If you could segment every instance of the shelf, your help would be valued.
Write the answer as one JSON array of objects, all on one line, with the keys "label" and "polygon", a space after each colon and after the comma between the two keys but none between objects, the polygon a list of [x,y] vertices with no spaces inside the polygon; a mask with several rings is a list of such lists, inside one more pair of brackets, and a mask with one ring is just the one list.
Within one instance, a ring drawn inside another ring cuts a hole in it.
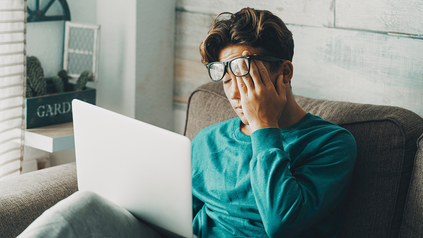
[{"label": "shelf", "polygon": [[27,129],[25,133],[25,145],[41,150],[46,151],[50,153],[63,150],[74,148],[73,122],[67,123],[54,125],[36,128],[31,129]]}]

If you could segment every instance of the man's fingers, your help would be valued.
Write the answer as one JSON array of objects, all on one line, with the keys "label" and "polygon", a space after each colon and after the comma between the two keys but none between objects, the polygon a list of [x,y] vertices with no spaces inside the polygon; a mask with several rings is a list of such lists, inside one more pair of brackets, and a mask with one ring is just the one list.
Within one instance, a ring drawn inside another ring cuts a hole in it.
[{"label": "man's fingers", "polygon": [[240,77],[236,77],[237,85],[241,95],[243,98],[243,96],[248,94],[248,89],[245,83],[244,84],[244,80]]},{"label": "man's fingers", "polygon": [[251,77],[254,84],[257,88],[260,88],[264,85],[262,81],[261,75],[258,68],[256,64],[257,61],[253,60],[251,60],[250,67],[250,73],[249,71],[250,79]]},{"label": "man's fingers", "polygon": [[[258,60],[254,60],[254,64],[258,71],[259,72],[262,83],[266,86],[271,86],[272,84],[268,71],[264,65],[262,61]],[[252,68],[253,63],[253,61],[251,66]]]},{"label": "man's fingers", "polygon": [[[244,76],[243,75],[243,79],[247,85],[249,90],[254,90],[257,85],[256,80],[257,78],[251,73],[254,73],[251,68],[252,62],[250,62],[250,69],[248,74]],[[242,62],[240,65],[240,73],[242,70],[242,74],[246,74],[248,71],[248,59],[244,59],[240,62]],[[245,56],[250,55],[250,52],[246,50],[242,53],[242,56]],[[258,75],[257,72],[256,75]]]},{"label": "man's fingers", "polygon": [[237,65],[235,66],[237,66],[237,70],[239,73],[239,75],[243,75],[248,73],[248,59],[242,58],[240,58],[235,61]]},{"label": "man's fingers", "polygon": [[[248,90],[253,90],[254,88],[254,84],[251,79],[250,75],[247,74],[247,75],[241,77],[237,77],[237,79],[241,79],[241,82],[246,86]],[[241,75],[241,69],[237,69],[236,72],[236,74]]]}]

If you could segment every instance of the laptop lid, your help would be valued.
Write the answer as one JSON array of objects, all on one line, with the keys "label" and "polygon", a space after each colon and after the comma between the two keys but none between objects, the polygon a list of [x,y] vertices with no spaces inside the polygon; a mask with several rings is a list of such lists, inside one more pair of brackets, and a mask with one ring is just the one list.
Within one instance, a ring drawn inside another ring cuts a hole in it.
[{"label": "laptop lid", "polygon": [[72,104],[76,161],[78,184],[79,190],[91,190],[123,207],[137,217],[156,227],[160,227],[166,230],[184,237],[192,237],[192,201],[191,178],[191,141],[186,137],[178,134],[75,99]]}]

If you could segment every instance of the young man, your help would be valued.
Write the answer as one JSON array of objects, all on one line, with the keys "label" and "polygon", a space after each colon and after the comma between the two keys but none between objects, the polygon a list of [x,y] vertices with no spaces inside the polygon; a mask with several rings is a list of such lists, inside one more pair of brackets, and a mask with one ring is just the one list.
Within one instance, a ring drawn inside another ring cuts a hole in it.
[{"label": "young man", "polygon": [[[293,75],[293,42],[291,33],[279,18],[267,11],[260,11],[246,8],[224,20],[215,20],[212,28],[200,48],[202,61],[206,64],[211,80],[222,82],[226,95],[238,117],[203,129],[192,141],[192,166],[194,233],[199,237],[336,237],[340,231],[342,220],[342,206],[349,188],[356,156],[356,142],[347,130],[304,111],[295,102],[290,86],[290,81]],[[103,199],[94,193],[78,192],[46,211],[20,237],[153,237],[155,232],[124,209]]]},{"label": "young man", "polygon": [[293,74],[293,43],[292,34],[278,17],[269,12],[245,8],[223,20],[215,20],[213,26],[200,46],[202,61],[207,67],[210,77],[214,81],[222,81],[225,93],[233,108],[239,117],[206,128],[197,134],[193,141],[193,170],[194,233],[201,237],[337,237],[342,223],[342,206],[349,188],[356,157],[356,146],[354,138],[347,130],[302,110],[295,101],[289,84]]}]

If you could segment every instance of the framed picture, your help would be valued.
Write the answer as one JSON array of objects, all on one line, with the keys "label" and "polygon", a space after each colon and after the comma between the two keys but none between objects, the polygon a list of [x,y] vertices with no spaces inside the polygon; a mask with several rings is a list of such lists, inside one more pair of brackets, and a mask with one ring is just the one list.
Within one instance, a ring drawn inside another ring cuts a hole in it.
[{"label": "framed picture", "polygon": [[100,25],[77,23],[66,21],[65,26],[64,56],[63,61],[63,67],[68,73],[68,75],[74,79],[78,78],[82,72],[89,70],[93,73],[94,77],[93,81],[98,82],[99,49],[100,41]]}]

